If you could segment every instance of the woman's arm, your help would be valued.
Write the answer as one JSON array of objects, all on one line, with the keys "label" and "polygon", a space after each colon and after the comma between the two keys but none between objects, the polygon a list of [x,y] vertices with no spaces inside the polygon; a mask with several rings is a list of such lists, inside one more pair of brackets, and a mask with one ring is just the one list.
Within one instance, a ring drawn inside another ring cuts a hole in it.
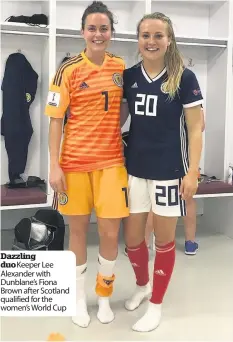
[{"label": "woman's arm", "polygon": [[62,136],[63,122],[63,118],[52,118],[52,116],[50,120],[49,133],[49,141],[50,163],[50,183],[53,190],[59,193],[66,191],[66,182],[64,174],[61,168],[59,163],[60,149]]},{"label": "woman's arm", "polygon": [[189,149],[190,158],[189,163],[189,168],[188,173],[191,174],[196,174],[198,177],[198,172],[201,155],[202,149],[202,110],[200,110],[200,106],[199,105],[197,106],[183,109],[185,110],[185,115],[186,123],[188,131]]},{"label": "woman's arm", "polygon": [[204,111],[202,106],[201,110],[201,114],[202,126],[202,132],[204,132],[205,128],[205,124]]},{"label": "woman's arm", "polygon": [[51,116],[50,120],[49,131],[49,142],[50,162],[50,167],[59,166],[60,147],[61,143],[62,134],[63,122],[64,120],[60,118],[52,118]]}]

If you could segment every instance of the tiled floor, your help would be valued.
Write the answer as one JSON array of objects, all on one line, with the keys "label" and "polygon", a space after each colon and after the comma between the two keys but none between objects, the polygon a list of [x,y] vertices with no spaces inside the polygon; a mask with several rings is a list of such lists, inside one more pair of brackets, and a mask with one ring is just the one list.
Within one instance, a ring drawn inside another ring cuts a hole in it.
[{"label": "tiled floor", "polygon": [[[123,253],[123,245],[121,245],[116,270],[115,292],[112,298],[112,307],[117,316],[110,325],[101,325],[96,317],[97,308],[94,289],[97,265],[97,257],[98,249],[95,242],[91,243],[88,249],[88,268],[87,283],[89,307],[92,321],[86,330],[73,325],[70,318],[24,318],[14,317],[10,318],[2,317],[1,322],[1,341],[45,341],[51,332],[58,332],[64,335],[67,341],[180,341],[233,341],[233,309],[232,300],[233,278],[233,240],[220,235],[202,235],[198,237],[200,247],[197,255],[192,258],[183,254],[183,237],[177,237],[177,255],[176,264],[172,280],[164,302],[162,323],[154,332],[146,333],[136,333],[131,330],[132,324],[141,316],[145,309],[145,304],[137,310],[130,313],[124,309],[123,302],[131,294],[134,284],[134,278],[132,270],[127,258]],[[2,234],[2,248],[10,246],[12,238],[9,232]],[[151,253],[150,270],[153,266],[153,253]]]}]

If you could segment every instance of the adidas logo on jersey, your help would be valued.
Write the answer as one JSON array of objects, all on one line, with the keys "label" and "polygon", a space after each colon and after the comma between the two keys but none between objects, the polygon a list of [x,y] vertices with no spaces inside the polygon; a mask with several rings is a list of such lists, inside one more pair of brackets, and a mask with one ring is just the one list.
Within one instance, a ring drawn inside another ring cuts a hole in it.
[{"label": "adidas logo on jersey", "polygon": [[133,88],[138,88],[137,82],[136,82],[130,87]]},{"label": "adidas logo on jersey", "polygon": [[80,89],[84,89],[90,87],[84,82],[82,82],[80,86]]}]

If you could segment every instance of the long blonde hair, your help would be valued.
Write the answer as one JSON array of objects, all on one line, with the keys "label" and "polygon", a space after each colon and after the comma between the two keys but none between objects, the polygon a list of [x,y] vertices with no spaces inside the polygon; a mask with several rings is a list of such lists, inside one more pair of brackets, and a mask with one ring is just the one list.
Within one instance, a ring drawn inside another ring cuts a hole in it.
[{"label": "long blonde hair", "polygon": [[168,76],[167,80],[163,84],[163,91],[169,94],[170,99],[173,99],[179,87],[182,75],[184,68],[184,64],[183,59],[179,50],[176,43],[173,27],[171,20],[166,16],[163,13],[157,12],[151,14],[145,15],[140,21],[137,26],[137,37],[139,38],[140,25],[144,20],[149,19],[157,19],[162,21],[167,24],[168,36],[170,39],[170,43],[165,54],[165,64]]}]

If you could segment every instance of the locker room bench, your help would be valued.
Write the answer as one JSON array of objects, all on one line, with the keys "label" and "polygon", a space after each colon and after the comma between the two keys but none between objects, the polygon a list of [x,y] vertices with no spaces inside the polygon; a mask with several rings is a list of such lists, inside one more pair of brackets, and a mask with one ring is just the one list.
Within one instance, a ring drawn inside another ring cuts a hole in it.
[{"label": "locker room bench", "polygon": [[38,204],[42,204],[47,202],[47,195],[44,191],[37,187],[31,188],[26,188],[10,189],[5,186],[6,185],[1,185],[1,206],[12,206],[17,205]]},{"label": "locker room bench", "polygon": [[212,181],[208,182],[202,181],[204,182],[199,183],[197,192],[194,198],[201,198],[214,197],[218,197],[233,196],[233,185],[231,185],[225,182],[221,181]]}]

